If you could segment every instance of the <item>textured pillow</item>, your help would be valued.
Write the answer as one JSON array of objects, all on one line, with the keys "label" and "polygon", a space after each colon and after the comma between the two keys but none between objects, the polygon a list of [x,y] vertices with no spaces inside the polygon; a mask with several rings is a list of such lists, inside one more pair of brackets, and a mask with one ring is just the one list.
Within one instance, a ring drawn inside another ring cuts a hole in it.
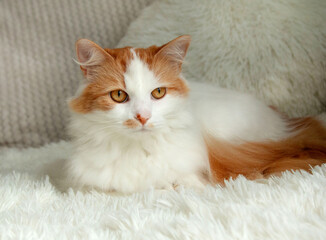
[{"label": "textured pillow", "polygon": [[164,0],[154,3],[143,11],[139,18],[131,24],[126,34],[120,42],[119,46],[129,45],[136,46],[146,46],[154,43],[161,44],[181,34],[190,34],[193,40],[187,57],[188,65],[184,66],[184,74],[189,80],[213,82],[220,86],[253,93],[260,98],[292,116],[314,115],[325,111],[326,101],[326,0],[320,0],[207,0]]},{"label": "textured pillow", "polygon": [[142,8],[153,0],[80,0],[76,1],[68,0],[36,0],[30,1],[8,0],[0,0],[0,7],[0,131],[0,146],[36,146],[47,142],[54,141],[65,137],[65,125],[68,114],[66,103],[67,97],[72,95],[82,77],[79,68],[71,59],[75,56],[74,43],[79,38],[89,38],[106,47],[114,47],[123,35],[129,24],[138,14]]}]

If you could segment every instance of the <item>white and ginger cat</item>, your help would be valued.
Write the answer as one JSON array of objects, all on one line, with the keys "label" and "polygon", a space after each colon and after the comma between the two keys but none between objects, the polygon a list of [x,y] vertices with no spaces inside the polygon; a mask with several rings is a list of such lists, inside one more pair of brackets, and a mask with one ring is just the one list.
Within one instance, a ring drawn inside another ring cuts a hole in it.
[{"label": "white and ginger cat", "polygon": [[78,62],[85,77],[85,81],[70,102],[72,113],[70,129],[74,146],[74,152],[67,166],[68,174],[78,186],[94,187],[99,189],[127,193],[145,190],[151,188],[172,188],[178,185],[201,187],[209,183],[223,183],[225,179],[234,178],[241,174],[249,179],[262,178],[288,170],[304,169],[309,171],[311,167],[326,163],[326,131],[321,122],[313,118],[290,119],[249,95],[224,89],[219,89],[207,84],[187,83],[181,74],[182,63],[190,43],[190,36],[183,35],[160,47],[136,48],[128,47],[117,49],[104,49],[87,39],[80,39],[76,44]]}]

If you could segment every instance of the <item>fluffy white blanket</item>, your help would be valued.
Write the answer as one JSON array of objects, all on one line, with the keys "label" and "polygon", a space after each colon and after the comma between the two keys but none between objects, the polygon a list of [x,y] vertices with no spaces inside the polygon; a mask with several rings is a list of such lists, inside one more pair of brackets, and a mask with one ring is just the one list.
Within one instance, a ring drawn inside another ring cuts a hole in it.
[{"label": "fluffy white blanket", "polygon": [[66,141],[36,149],[31,148],[23,150],[13,149],[1,149],[0,157],[0,239],[179,239],[322,239],[326,239],[326,166],[318,167],[313,170],[313,175],[305,172],[285,173],[282,177],[259,181],[249,181],[243,178],[239,178],[234,181],[227,182],[226,187],[207,187],[204,192],[195,192],[194,190],[181,188],[176,191],[151,191],[125,196],[109,193],[93,192],[75,192],[70,189],[62,188],[64,182],[60,166],[69,153],[70,146]]}]

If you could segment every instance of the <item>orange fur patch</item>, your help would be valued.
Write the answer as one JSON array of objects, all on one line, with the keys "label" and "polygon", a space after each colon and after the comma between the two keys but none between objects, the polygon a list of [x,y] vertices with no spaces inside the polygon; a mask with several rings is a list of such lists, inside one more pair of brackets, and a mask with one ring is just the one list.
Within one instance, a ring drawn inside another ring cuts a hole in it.
[{"label": "orange fur patch", "polygon": [[127,120],[122,124],[128,127],[129,128],[135,128],[139,126],[140,126],[139,122],[133,119],[129,119]]},{"label": "orange fur patch", "polygon": [[87,87],[83,91],[81,95],[70,102],[70,107],[75,111],[81,113],[86,113],[96,109],[102,110],[106,111],[112,109],[117,102],[113,101],[109,95],[109,92],[118,89],[124,90],[125,88],[124,82],[122,78],[111,77],[110,75],[106,75],[104,70],[102,75],[100,70],[99,75],[96,79],[89,83]]},{"label": "orange fur patch", "polygon": [[326,130],[319,121],[313,118],[304,118],[300,119],[293,119],[289,120],[289,126],[294,134],[293,136],[283,140],[266,142],[249,142],[237,145],[226,142],[220,141],[209,136],[205,137],[209,154],[210,167],[213,181],[217,183],[223,183],[224,179],[235,178],[239,175],[243,175],[249,179],[254,179],[274,175],[287,170],[296,170],[301,169],[309,171],[312,167],[326,163]]},{"label": "orange fur patch", "polygon": [[70,103],[70,107],[75,111],[81,113],[87,113],[95,109],[107,111],[113,108],[116,102],[112,100],[109,94],[111,91],[119,89],[125,90],[126,88],[123,75],[125,71],[126,67],[132,56],[130,52],[130,46],[125,48],[109,50],[107,49],[104,50],[109,53],[113,57],[114,61],[107,61],[99,66],[95,66],[93,71],[91,80],[80,96],[74,99]]},{"label": "orange fur patch", "polygon": [[103,49],[108,53],[114,58],[116,65],[117,69],[123,73],[125,72],[128,65],[132,59],[133,57],[133,55],[131,51],[132,48],[130,47],[123,47],[125,48],[109,49]]},{"label": "orange fur patch", "polygon": [[177,66],[173,66],[167,58],[157,53],[166,45],[159,47],[155,46],[151,46],[145,49],[139,48],[134,50],[138,57],[145,63],[146,63],[150,70],[154,72],[155,75],[159,80],[163,87],[165,87],[168,89],[167,93],[176,95],[187,96],[189,89],[187,85],[184,80],[179,77],[182,69],[181,64]]}]

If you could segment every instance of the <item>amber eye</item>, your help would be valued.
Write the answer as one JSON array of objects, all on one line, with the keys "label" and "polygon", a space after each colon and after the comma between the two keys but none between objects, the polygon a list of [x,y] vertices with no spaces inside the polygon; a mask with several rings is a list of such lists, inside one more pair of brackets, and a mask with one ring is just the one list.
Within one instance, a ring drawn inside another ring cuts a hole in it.
[{"label": "amber eye", "polygon": [[111,98],[115,101],[119,103],[122,103],[128,100],[128,94],[122,90],[113,90],[115,91],[111,91],[110,94]]},{"label": "amber eye", "polygon": [[151,94],[152,94],[152,95],[155,99],[159,99],[165,96],[166,92],[166,88],[164,87],[159,87],[161,88],[157,88],[153,90]]}]

